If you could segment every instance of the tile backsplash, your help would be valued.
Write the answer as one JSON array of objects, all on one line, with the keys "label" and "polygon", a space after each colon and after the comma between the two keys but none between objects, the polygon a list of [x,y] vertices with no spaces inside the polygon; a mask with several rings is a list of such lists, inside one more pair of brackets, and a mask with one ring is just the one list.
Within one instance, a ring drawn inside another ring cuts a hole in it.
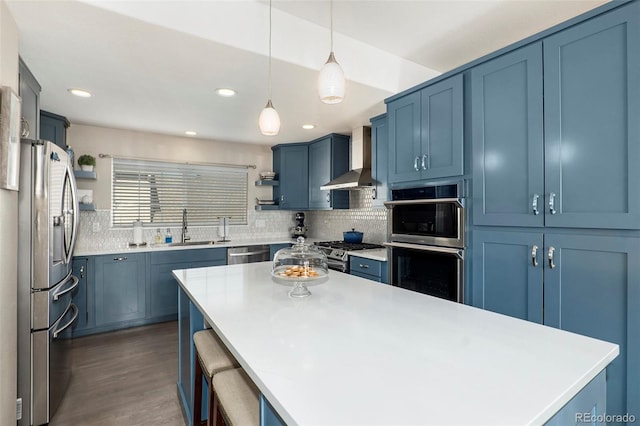
[{"label": "tile backsplash", "polygon": [[[350,192],[350,210],[316,211],[305,211],[308,237],[323,240],[343,240],[343,232],[353,228],[364,233],[364,241],[370,243],[380,243],[386,241],[387,223],[387,211],[383,208],[373,208],[371,204],[372,189],[366,189]],[[94,212],[81,212],[79,220],[79,230],[76,251],[81,252],[88,252],[96,250],[118,250],[128,248],[129,242],[133,240],[133,228],[111,228],[111,210],[99,210]],[[295,225],[295,211],[257,211],[250,209],[248,213],[248,225],[230,226],[230,240],[246,243],[256,240],[290,240],[291,230]],[[218,240],[218,226],[189,226],[189,234],[194,241]],[[143,228],[143,242],[154,243],[157,226]],[[180,239],[181,227],[176,226],[170,228],[175,242]],[[166,226],[161,231],[166,233]]]},{"label": "tile backsplash", "polygon": [[350,191],[350,209],[344,210],[316,211],[308,212],[306,221],[309,237],[325,240],[342,240],[344,231],[354,229],[364,233],[363,242],[379,244],[386,241],[387,229],[387,210],[383,208],[372,208],[372,201],[373,190],[368,188]]}]

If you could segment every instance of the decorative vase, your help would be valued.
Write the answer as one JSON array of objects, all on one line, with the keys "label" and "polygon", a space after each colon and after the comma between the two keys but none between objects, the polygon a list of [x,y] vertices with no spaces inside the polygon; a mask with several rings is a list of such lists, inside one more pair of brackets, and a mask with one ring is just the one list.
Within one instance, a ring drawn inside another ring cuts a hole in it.
[{"label": "decorative vase", "polygon": [[91,172],[93,171],[94,167],[93,165],[82,165],[80,166],[82,171]]}]

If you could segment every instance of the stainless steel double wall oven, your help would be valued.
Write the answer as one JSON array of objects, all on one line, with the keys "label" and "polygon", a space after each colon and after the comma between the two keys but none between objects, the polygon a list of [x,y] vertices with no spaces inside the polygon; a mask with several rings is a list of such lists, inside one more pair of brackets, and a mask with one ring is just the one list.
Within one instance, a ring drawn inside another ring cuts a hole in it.
[{"label": "stainless steel double wall oven", "polygon": [[449,184],[397,190],[392,190],[392,201],[384,202],[389,211],[388,232],[389,264],[390,283],[395,286],[462,303],[464,294],[465,207],[460,184]]}]

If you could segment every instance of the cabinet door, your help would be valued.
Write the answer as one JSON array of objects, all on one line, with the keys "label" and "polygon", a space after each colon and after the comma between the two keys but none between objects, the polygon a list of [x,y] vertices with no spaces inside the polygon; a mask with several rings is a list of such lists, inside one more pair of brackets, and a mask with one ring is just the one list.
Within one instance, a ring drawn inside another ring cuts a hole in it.
[{"label": "cabinet door", "polygon": [[73,295],[73,302],[78,309],[79,312],[77,321],[74,327],[74,332],[89,328],[91,316],[91,322],[93,322],[93,313],[90,307],[90,301],[88,285],[89,259],[83,257],[81,258],[73,258],[72,265],[73,275],[77,277],[79,281],[77,289]]},{"label": "cabinet door", "polygon": [[536,43],[477,66],[471,70],[472,133],[474,194],[473,201],[473,224],[478,225],[521,226],[544,227],[544,186],[542,44]]},{"label": "cabinet door", "polygon": [[284,146],[279,149],[280,163],[278,172],[280,181],[279,191],[280,195],[279,205],[281,209],[292,210],[301,210],[308,209],[309,203],[309,195],[308,184],[309,180],[308,171],[308,145],[295,145],[293,146]]},{"label": "cabinet door", "polygon": [[627,413],[640,416],[640,311],[640,240],[636,237],[615,237],[553,234],[548,232],[545,236],[545,255],[553,248],[553,269],[547,259],[544,276],[545,285],[544,294],[544,324],[615,343],[620,345],[620,354],[607,368],[607,414],[622,414]]},{"label": "cabinet door", "polygon": [[420,124],[420,92],[415,92],[389,103],[387,107],[389,122],[389,149],[388,153],[389,163],[389,182],[393,183],[411,181],[420,179],[421,133]]},{"label": "cabinet door", "polygon": [[64,150],[67,150],[66,137],[66,130],[69,125],[68,120],[64,117],[44,111],[40,111],[40,138],[53,142]]},{"label": "cabinet door", "polygon": [[176,280],[172,274],[173,270],[189,268],[189,263],[170,263],[168,264],[152,265],[150,275],[150,317],[158,317],[172,315],[177,315],[178,309],[177,297],[178,293],[177,289],[178,285]]},{"label": "cabinet door", "polygon": [[463,75],[459,74],[421,90],[421,154],[420,158],[421,178],[426,179],[463,175]]},{"label": "cabinet door", "polygon": [[21,98],[21,110],[22,118],[26,121],[29,132],[28,137],[32,139],[38,139],[40,127],[40,97],[41,87],[22,60],[20,58],[19,65],[19,94]]},{"label": "cabinet door", "polygon": [[145,287],[146,287],[145,258],[144,254],[128,254],[122,254],[99,256],[95,257],[95,292],[96,314],[96,325],[99,326],[137,319],[144,318],[146,314]]},{"label": "cabinet door", "polygon": [[[539,233],[484,231],[473,232],[473,275],[472,304],[477,307],[506,315],[539,323],[543,321],[543,235]],[[535,259],[531,253],[536,253]]]},{"label": "cabinet door", "polygon": [[321,190],[320,187],[331,180],[331,139],[328,137],[319,141],[309,144],[309,158],[312,159],[309,163],[309,209],[329,209],[331,204],[330,199],[331,194],[329,190]]},{"label": "cabinet door", "polygon": [[372,155],[372,178],[373,196],[372,207],[384,207],[384,202],[388,200],[388,159],[389,129],[387,115],[371,120],[372,128],[372,145],[371,149]]},{"label": "cabinet door", "polygon": [[551,215],[545,216],[546,226],[567,227],[640,229],[640,193],[637,186],[640,181],[640,128],[637,123],[640,112],[640,2],[626,6],[558,33],[544,40],[544,77],[545,155],[547,203],[553,198],[555,214],[547,207]]}]

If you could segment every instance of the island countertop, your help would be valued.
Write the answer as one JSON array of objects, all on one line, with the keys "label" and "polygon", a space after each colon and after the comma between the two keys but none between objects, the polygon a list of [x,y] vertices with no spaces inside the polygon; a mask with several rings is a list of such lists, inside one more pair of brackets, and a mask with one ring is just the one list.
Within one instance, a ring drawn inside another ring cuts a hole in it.
[{"label": "island countertop", "polygon": [[612,361],[619,354],[617,345],[451,302],[332,271],[327,282],[310,288],[312,295],[304,299],[293,299],[287,296],[289,288],[270,280],[270,262],[180,270],[173,272],[181,287],[202,313],[284,421],[290,425],[458,424],[475,425],[512,425],[541,424],[547,421]]}]

